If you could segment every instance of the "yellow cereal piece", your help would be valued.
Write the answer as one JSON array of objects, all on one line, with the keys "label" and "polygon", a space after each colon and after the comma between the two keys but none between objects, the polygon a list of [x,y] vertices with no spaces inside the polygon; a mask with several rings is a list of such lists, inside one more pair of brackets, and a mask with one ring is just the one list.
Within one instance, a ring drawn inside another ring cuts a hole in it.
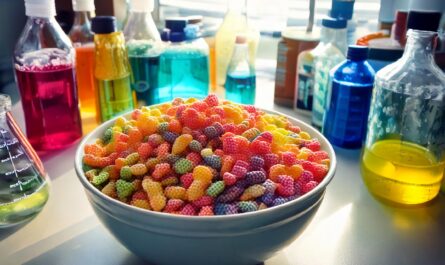
[{"label": "yellow cereal piece", "polygon": [[196,166],[193,170],[193,174],[192,172],[193,178],[195,180],[200,180],[204,182],[205,183],[211,183],[213,176],[212,172],[210,168],[206,166],[198,165],[200,166]]},{"label": "yellow cereal piece", "polygon": [[177,155],[175,154],[179,154],[185,151],[187,148],[189,144],[193,139],[192,135],[188,134],[183,134],[176,138],[176,139],[172,147],[172,154]]},{"label": "yellow cereal piece", "polygon": [[178,199],[185,200],[187,191],[184,187],[176,186],[170,186],[166,188],[164,192],[165,196],[170,199]]},{"label": "yellow cereal piece", "polygon": [[205,193],[205,192],[208,187],[210,183],[211,182],[206,183],[205,181],[199,180],[194,180],[190,186],[187,190],[186,194],[189,201],[193,201],[198,199],[202,197]]},{"label": "yellow cereal piece", "polygon": [[304,132],[306,131],[301,131],[299,134],[299,135],[302,139],[309,140],[311,138],[309,134],[310,133]]},{"label": "yellow cereal piece", "polygon": [[117,126],[122,128],[126,125],[127,121],[125,118],[126,117],[121,116],[117,118],[115,122],[115,126]]}]

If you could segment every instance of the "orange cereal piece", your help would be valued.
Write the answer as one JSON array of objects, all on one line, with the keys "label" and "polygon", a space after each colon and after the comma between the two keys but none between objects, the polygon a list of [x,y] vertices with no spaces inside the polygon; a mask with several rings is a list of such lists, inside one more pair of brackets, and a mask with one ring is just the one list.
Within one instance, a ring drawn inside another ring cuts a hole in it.
[{"label": "orange cereal piece", "polygon": [[188,134],[183,134],[176,138],[176,139],[173,144],[172,149],[172,154],[176,155],[179,154],[180,154],[186,150],[189,144],[193,139],[192,135]]},{"label": "orange cereal piece", "polygon": [[291,166],[290,167],[286,167],[286,174],[290,176],[296,181],[300,177],[304,170],[302,166],[297,164]]},{"label": "orange cereal piece", "polygon": [[127,165],[127,162],[125,158],[117,158],[115,161],[115,165],[117,170],[120,170],[122,167]]},{"label": "orange cereal piece", "polygon": [[108,157],[99,157],[89,154],[85,154],[83,160],[84,163],[89,166],[97,168],[103,168],[107,166],[112,164],[113,161]]},{"label": "orange cereal piece", "polygon": [[234,158],[233,157],[229,155],[224,155],[222,161],[222,166],[220,172],[221,170],[221,175],[224,175],[225,172],[229,172],[231,171],[233,166],[235,162]]},{"label": "orange cereal piece", "polygon": [[97,157],[102,157],[106,155],[106,150],[101,146],[97,144],[87,144],[86,146],[85,144],[84,150],[85,154],[89,154],[93,155]]},{"label": "orange cereal piece", "polygon": [[138,119],[137,117],[136,125],[142,134],[143,135],[149,135],[155,133],[157,130],[158,122],[156,118],[148,115],[144,113],[144,114],[139,115]]},{"label": "orange cereal piece", "polygon": [[154,169],[156,165],[160,163],[160,160],[157,158],[149,158],[146,162],[145,164],[148,170],[152,170]]},{"label": "orange cereal piece", "polygon": [[128,144],[125,142],[116,142],[115,147],[115,151],[119,153],[121,153],[127,150],[128,150]]},{"label": "orange cereal piece", "polygon": [[208,187],[210,183],[209,181],[208,183],[202,180],[194,180],[188,189],[186,194],[189,201],[194,201],[200,198],[204,195],[205,195],[205,192]]},{"label": "orange cereal piece", "polygon": [[182,133],[182,127],[181,123],[177,120],[175,119],[173,119],[169,121],[168,127],[169,131],[174,132],[180,134]]},{"label": "orange cereal piece", "polygon": [[143,138],[143,136],[139,129],[135,128],[131,128],[129,129],[128,130],[128,137],[129,135],[128,144],[131,146],[135,145],[137,143],[141,142]]},{"label": "orange cereal piece", "polygon": [[205,183],[209,183],[212,181],[213,175],[212,171],[209,167],[200,165],[198,166],[197,166],[193,169],[193,173],[192,173],[194,181],[195,180],[200,180],[204,182]]},{"label": "orange cereal piece", "polygon": [[148,143],[144,143],[140,144],[137,150],[138,153],[140,157],[141,158],[145,160],[146,159],[150,156],[153,150],[152,146]]},{"label": "orange cereal piece", "polygon": [[269,170],[269,179],[270,179],[275,182],[277,182],[277,179],[279,175],[286,175],[286,166],[281,164],[275,164],[277,165],[273,165]]},{"label": "orange cereal piece", "polygon": [[186,200],[186,194],[187,190],[183,187],[177,186],[168,186],[170,187],[166,187],[164,191],[165,196],[170,199],[177,199]]},{"label": "orange cereal piece", "polygon": [[156,165],[154,170],[152,174],[152,176],[154,179],[159,180],[163,178],[166,175],[170,173],[171,173],[171,168],[170,164],[166,163],[161,163]]}]

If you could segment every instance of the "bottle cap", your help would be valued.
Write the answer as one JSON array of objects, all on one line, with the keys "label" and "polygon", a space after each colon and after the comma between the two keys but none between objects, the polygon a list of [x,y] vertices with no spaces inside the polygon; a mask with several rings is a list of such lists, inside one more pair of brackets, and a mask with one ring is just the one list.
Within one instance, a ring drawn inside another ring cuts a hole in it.
[{"label": "bottle cap", "polygon": [[0,94],[0,113],[7,112],[11,110],[11,99],[9,95],[5,94]]},{"label": "bottle cap", "polygon": [[346,20],[338,19],[330,17],[326,17],[322,19],[322,26],[327,28],[340,29],[346,28],[347,25],[347,21]]},{"label": "bottle cap", "polygon": [[178,17],[169,17],[171,18],[166,18],[165,23],[165,27],[171,30],[171,32],[183,32],[183,31],[187,24],[187,20],[186,18]]},{"label": "bottle cap", "polygon": [[408,16],[407,25],[407,29],[421,30],[426,31],[431,31],[436,32],[439,26],[440,21],[441,17],[441,12],[429,11],[416,11],[412,10],[414,11],[409,11]]},{"label": "bottle cap", "polygon": [[161,40],[164,41],[169,41],[170,39],[170,31],[171,33],[170,29],[164,28],[166,29],[163,29],[160,35],[161,35]]},{"label": "bottle cap", "polygon": [[353,15],[353,11],[355,0],[333,0],[332,3],[330,12],[330,16],[334,18],[340,19],[347,20],[351,19]]},{"label": "bottle cap", "polygon": [[94,0],[72,0],[73,10],[76,11],[94,11],[95,9]]},{"label": "bottle cap", "polygon": [[154,0],[131,0],[130,3],[130,11],[135,12],[152,12],[154,9]]},{"label": "bottle cap", "polygon": [[116,22],[116,18],[113,16],[97,16],[92,19],[92,24],[91,28],[94,33],[97,34],[107,34],[112,33],[117,31]]},{"label": "bottle cap", "polygon": [[353,45],[349,45],[347,53],[347,59],[355,60],[359,61],[360,60],[366,60],[368,57],[368,47],[366,46]]},{"label": "bottle cap", "polygon": [[185,40],[185,36],[184,32],[170,32],[170,41],[173,42],[181,42]]},{"label": "bottle cap", "polygon": [[54,17],[56,14],[55,4],[54,0],[25,0],[25,3],[26,15],[30,17]]},{"label": "bottle cap", "polygon": [[195,39],[201,37],[200,26],[197,24],[188,24],[184,29],[185,36],[187,40],[190,40]]}]

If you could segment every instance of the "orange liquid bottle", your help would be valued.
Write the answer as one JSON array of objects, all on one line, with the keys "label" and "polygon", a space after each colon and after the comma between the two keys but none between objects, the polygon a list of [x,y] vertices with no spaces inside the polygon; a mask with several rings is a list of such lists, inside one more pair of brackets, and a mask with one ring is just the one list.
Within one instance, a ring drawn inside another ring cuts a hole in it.
[{"label": "orange liquid bottle", "polygon": [[84,133],[88,133],[96,127],[98,123],[96,96],[94,74],[94,60],[95,56],[94,41],[94,35],[91,30],[90,17],[90,13],[94,11],[94,2],[91,0],[86,0],[82,1],[73,1],[73,8],[75,12],[75,18],[73,26],[69,34],[71,40],[76,51],[76,77],[81,114],[83,129]]}]

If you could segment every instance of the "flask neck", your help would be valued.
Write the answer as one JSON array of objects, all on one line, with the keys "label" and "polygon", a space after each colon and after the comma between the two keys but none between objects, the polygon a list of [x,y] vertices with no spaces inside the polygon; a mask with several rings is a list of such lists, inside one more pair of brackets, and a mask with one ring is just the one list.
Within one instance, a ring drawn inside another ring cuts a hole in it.
[{"label": "flask neck", "polygon": [[90,24],[91,18],[90,12],[88,11],[75,11],[74,14],[74,21],[73,25],[81,25]]},{"label": "flask neck", "polygon": [[402,58],[406,60],[415,60],[417,66],[427,62],[434,62],[433,54],[436,44],[436,38],[437,34],[436,32],[428,31],[414,30],[410,29],[407,33],[408,38],[406,44],[404,53]]}]

